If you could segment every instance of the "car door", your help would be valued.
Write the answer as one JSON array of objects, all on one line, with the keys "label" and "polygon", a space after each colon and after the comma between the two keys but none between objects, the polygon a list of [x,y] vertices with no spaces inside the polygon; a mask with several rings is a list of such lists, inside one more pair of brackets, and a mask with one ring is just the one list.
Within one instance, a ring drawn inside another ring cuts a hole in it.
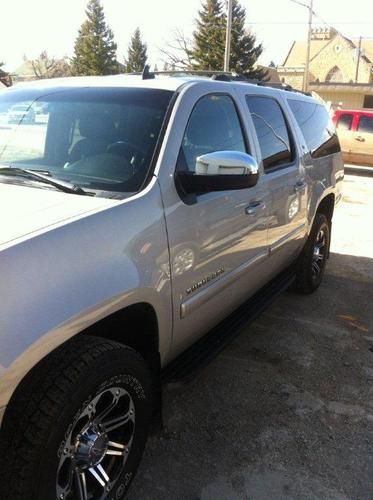
[{"label": "car door", "polygon": [[[265,264],[268,254],[266,233],[268,200],[260,181],[254,187],[238,190],[225,190],[186,197],[173,182],[166,190],[167,178],[165,174],[161,180],[169,243],[174,309],[174,353],[180,352],[197,337],[211,328],[242,302],[265,281]],[[173,169],[194,172],[196,167],[196,159],[201,155],[216,151],[248,151],[247,141],[235,101],[230,93],[210,93],[193,100],[183,112],[188,114],[187,124],[180,135],[180,119],[172,128],[177,137],[178,157]],[[179,118],[183,113],[179,110]]]},{"label": "car door", "polygon": [[246,102],[258,139],[260,153],[264,171],[263,181],[266,191],[271,193],[271,199],[268,226],[268,242],[271,259],[268,265],[272,267],[274,274],[293,261],[295,255],[299,250],[306,234],[307,196],[307,183],[304,169],[301,162],[296,140],[290,129],[289,124],[280,101],[270,95],[254,95],[246,94]]},{"label": "car door", "polygon": [[352,143],[353,141],[353,151],[352,151],[354,163],[365,165],[373,165],[373,115],[364,114],[360,114],[360,115],[356,130],[353,134]]},{"label": "car door", "polygon": [[352,161],[351,154],[353,139],[353,120],[354,116],[353,113],[345,112],[341,112],[337,120],[336,125],[337,132],[340,143],[343,156],[345,162],[347,163]]}]

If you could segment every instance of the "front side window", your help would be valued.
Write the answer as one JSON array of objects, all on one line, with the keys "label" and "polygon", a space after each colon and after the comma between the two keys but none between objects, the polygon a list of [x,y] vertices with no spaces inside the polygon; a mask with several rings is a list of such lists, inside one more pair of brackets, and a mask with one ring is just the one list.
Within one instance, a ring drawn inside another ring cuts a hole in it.
[{"label": "front side window", "polygon": [[353,115],[351,114],[341,114],[337,122],[337,129],[342,130],[351,130],[353,118]]},{"label": "front side window", "polygon": [[190,117],[183,137],[182,144],[179,156],[178,168],[191,172],[195,171],[197,157],[209,153],[217,151],[235,151],[246,152],[245,142],[241,127],[240,121],[232,98],[226,95],[207,95],[198,101],[193,110]]},{"label": "front side window", "polygon": [[365,116],[361,116],[359,122],[358,127],[358,131],[364,133],[373,133],[373,117]]},{"label": "front side window", "polygon": [[265,97],[253,96],[246,96],[246,100],[254,125],[258,139],[262,157],[264,170],[266,171],[289,164],[293,160],[294,156],[291,146],[291,141],[284,116],[279,104],[274,99]]},{"label": "front side window", "polygon": [[288,99],[288,103],[301,130],[312,157],[317,158],[323,157],[340,151],[340,147],[338,138],[335,132],[335,129],[326,108],[322,105],[315,102],[308,102],[300,100]]},{"label": "front side window", "polygon": [[97,195],[110,196],[110,193],[126,193],[138,191],[147,177],[161,129],[173,92],[153,89],[109,88],[54,89],[42,95],[25,90],[6,91],[0,94],[0,166],[4,165],[43,172],[52,177],[70,182]]}]

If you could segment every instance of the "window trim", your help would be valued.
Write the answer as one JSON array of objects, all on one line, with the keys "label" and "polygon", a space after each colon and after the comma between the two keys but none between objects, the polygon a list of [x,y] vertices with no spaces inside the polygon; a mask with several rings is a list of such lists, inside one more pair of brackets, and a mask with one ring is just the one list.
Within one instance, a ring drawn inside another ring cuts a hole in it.
[{"label": "window trim", "polygon": [[[270,174],[277,171],[296,166],[298,162],[299,158],[299,154],[296,145],[297,144],[294,138],[294,134],[289,125],[288,117],[284,111],[284,108],[277,97],[257,93],[249,94],[245,94],[245,103],[249,112],[250,119],[254,128],[259,147],[261,158],[261,163],[263,168],[263,172],[265,175]],[[284,119],[285,125],[289,136],[290,144],[290,151],[294,156],[292,160],[288,163],[275,166],[266,169],[264,166],[264,162],[260,145],[253,120],[251,116],[250,108],[247,102],[247,97],[256,97],[269,99],[276,102],[279,106]]]}]

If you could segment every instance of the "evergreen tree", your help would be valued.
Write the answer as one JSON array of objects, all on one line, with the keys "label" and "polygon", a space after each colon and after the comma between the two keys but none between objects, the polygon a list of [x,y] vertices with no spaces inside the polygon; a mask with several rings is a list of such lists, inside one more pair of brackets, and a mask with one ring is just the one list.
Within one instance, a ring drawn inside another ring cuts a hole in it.
[{"label": "evergreen tree", "polygon": [[[199,19],[197,19],[197,30],[193,33],[194,41],[194,47],[190,52],[194,62],[194,69],[209,70],[223,70],[224,61],[226,30],[227,17],[223,7],[222,0],[205,0],[199,13]],[[244,75],[249,78],[253,78],[262,79],[266,76],[266,72],[260,69],[254,69],[254,65],[264,49],[261,44],[256,44],[256,39],[254,35],[247,31],[245,27],[246,17],[246,9],[239,4],[238,0],[233,0],[232,17],[231,47],[230,54],[230,70]]]},{"label": "evergreen tree", "polygon": [[266,75],[266,71],[258,68],[254,69],[254,65],[262,53],[263,52],[263,48],[262,44],[256,44],[256,36],[245,29],[246,15],[246,10],[237,0],[233,0],[232,17],[231,49],[230,54],[230,70],[243,75],[249,78],[258,79],[263,79]]},{"label": "evergreen tree", "polygon": [[197,19],[197,30],[193,33],[194,42],[194,46],[191,52],[192,59],[195,61],[192,68],[202,70],[222,70],[224,62],[225,38],[225,20],[221,0],[205,0],[199,13],[199,19]]},{"label": "evergreen tree", "polygon": [[142,41],[140,29],[137,27],[131,39],[130,44],[128,50],[128,57],[125,61],[126,72],[139,72],[143,71],[147,58],[147,45]]},{"label": "evergreen tree", "polygon": [[71,62],[72,66],[71,70],[73,75],[104,75],[118,73],[118,64],[116,60],[116,52],[117,46],[114,40],[113,32],[106,24],[103,8],[99,0],[89,0],[86,11],[87,19],[82,25],[75,43],[75,47],[74,56]]}]

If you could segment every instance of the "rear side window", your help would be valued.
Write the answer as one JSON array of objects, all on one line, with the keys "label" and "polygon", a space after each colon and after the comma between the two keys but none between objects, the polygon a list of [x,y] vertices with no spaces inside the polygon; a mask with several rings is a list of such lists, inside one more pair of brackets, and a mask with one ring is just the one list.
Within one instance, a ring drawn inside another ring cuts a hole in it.
[{"label": "rear side window", "polygon": [[351,130],[353,118],[353,115],[351,114],[341,114],[337,122],[337,128],[341,130]]},{"label": "rear side window", "polygon": [[246,96],[246,100],[255,128],[260,146],[264,170],[267,171],[277,167],[283,166],[288,164],[292,161],[294,156],[292,152],[291,141],[287,125],[282,111],[277,101],[271,98],[254,96]]},{"label": "rear side window", "polygon": [[302,132],[307,145],[312,157],[317,158],[323,157],[340,151],[339,141],[328,113],[324,106],[320,104],[298,100],[288,99],[288,102],[296,120]]},{"label": "rear side window", "polygon": [[373,117],[365,116],[361,116],[359,121],[358,130],[359,132],[368,133],[373,133]]}]

